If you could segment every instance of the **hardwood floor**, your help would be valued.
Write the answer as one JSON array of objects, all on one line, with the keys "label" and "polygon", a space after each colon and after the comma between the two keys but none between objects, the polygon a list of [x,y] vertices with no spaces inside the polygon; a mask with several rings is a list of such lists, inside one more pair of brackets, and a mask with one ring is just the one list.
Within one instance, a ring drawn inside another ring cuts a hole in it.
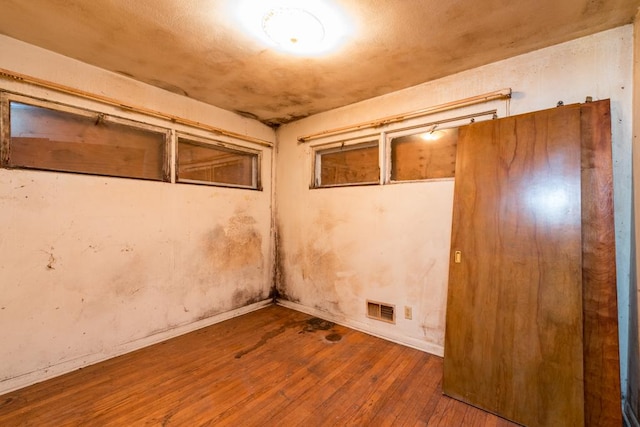
[{"label": "hardwood floor", "polygon": [[442,395],[441,386],[443,363],[441,358],[380,339],[282,307],[272,306],[208,327],[174,339],[13,392],[0,396],[0,426],[120,425],[205,426],[223,425],[266,426],[392,425],[397,426],[516,426],[507,421]]}]

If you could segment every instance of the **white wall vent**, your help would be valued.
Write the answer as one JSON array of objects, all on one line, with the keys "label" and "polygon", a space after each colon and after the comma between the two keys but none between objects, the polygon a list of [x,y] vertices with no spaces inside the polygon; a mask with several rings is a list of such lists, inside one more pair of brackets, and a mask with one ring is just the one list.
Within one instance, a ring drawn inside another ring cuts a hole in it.
[{"label": "white wall vent", "polygon": [[395,323],[395,306],[390,304],[371,301],[367,300],[367,317],[378,320],[384,321],[390,323]]}]

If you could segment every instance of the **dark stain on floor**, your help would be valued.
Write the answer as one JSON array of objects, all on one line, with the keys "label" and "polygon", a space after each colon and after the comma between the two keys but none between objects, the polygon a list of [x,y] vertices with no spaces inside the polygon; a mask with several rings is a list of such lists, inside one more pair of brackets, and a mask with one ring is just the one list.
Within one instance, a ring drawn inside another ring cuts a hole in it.
[{"label": "dark stain on floor", "polygon": [[331,331],[325,338],[326,340],[332,342],[337,342],[342,339],[342,335],[333,330],[335,323],[314,317],[304,321],[300,321],[290,322],[279,328],[265,333],[257,343],[235,354],[235,358],[239,359],[248,354],[258,349],[264,345],[270,340],[286,331],[286,329],[293,327],[302,326],[302,329],[298,332],[301,334],[308,332],[325,331]]},{"label": "dark stain on floor", "polygon": [[279,328],[269,332],[265,333],[257,343],[250,347],[235,354],[235,358],[239,359],[251,352],[265,345],[268,341],[277,336],[283,333],[288,327],[293,326],[290,324],[286,324]]},{"label": "dark stain on floor", "polygon": [[322,330],[325,331],[331,329],[336,325],[334,323],[318,318],[314,317],[306,321],[301,333],[308,332],[314,332],[318,330]]},{"label": "dark stain on floor", "polygon": [[335,323],[328,321],[315,317],[313,317],[305,322],[302,329],[299,333],[322,331],[330,331],[324,338],[329,342],[337,342],[342,339],[342,335],[333,330]]},{"label": "dark stain on floor", "polygon": [[337,342],[341,340],[342,339],[342,335],[338,333],[333,333],[329,334],[324,338],[328,341],[333,342]]}]

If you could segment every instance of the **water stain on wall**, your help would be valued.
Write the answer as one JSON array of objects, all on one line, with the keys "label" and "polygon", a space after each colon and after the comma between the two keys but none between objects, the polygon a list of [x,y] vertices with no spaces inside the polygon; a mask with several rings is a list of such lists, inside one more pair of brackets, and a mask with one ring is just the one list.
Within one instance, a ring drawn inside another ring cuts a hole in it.
[{"label": "water stain on wall", "polygon": [[420,324],[420,328],[422,329],[424,337],[426,341],[434,343],[438,345],[444,345],[444,331],[442,326],[438,325],[433,325],[425,320]]},{"label": "water stain on wall", "polygon": [[255,226],[256,222],[254,218],[241,212],[231,218],[226,226],[218,225],[205,236],[205,246],[208,257],[217,272],[232,272],[249,268],[256,269],[262,269],[264,262],[262,254],[262,237]]},{"label": "water stain on wall", "polygon": [[286,288],[287,290],[286,277],[284,263],[285,255],[281,240],[281,227],[277,224],[273,231],[274,259],[274,264],[272,282],[271,295],[275,303],[278,298],[286,296]]},{"label": "water stain on wall", "polygon": [[115,297],[118,298],[128,299],[139,292],[148,285],[145,271],[147,271],[144,260],[141,254],[135,253],[132,255],[128,255],[126,261],[121,269],[111,280],[111,289]]},{"label": "water stain on wall", "polygon": [[299,269],[303,282],[311,287],[318,297],[317,301],[321,301],[319,309],[333,311],[331,312],[340,311],[339,300],[335,287],[336,280],[338,280],[337,272],[344,270],[344,266],[338,255],[331,249],[318,247],[316,242],[313,238],[303,246],[302,250],[298,251],[292,259],[292,263]]},{"label": "water stain on wall", "polygon": [[278,300],[284,300],[299,303],[300,299],[292,292],[291,288],[288,284],[288,278],[285,264],[285,260],[287,257],[283,244],[281,227],[277,224],[274,234],[274,267],[272,285],[271,295],[275,302]]},{"label": "water stain on wall", "polygon": [[[286,271],[285,280],[292,280],[293,286],[284,286],[285,292],[291,292],[291,288],[300,289],[300,286],[304,286],[303,291],[307,299],[318,302],[314,308],[333,313],[344,313],[342,308],[344,293],[339,287],[345,284],[345,279],[339,274],[347,269],[342,253],[345,249],[336,244],[332,239],[337,233],[337,227],[349,221],[345,218],[337,218],[333,212],[328,210],[320,210],[311,222],[313,226],[306,236],[302,236],[298,242],[298,249],[289,259],[287,266],[291,271]],[[281,273],[285,273],[283,268]]]},{"label": "water stain on wall", "polygon": [[253,292],[249,290],[245,289],[238,289],[234,291],[232,298],[232,307],[237,308],[247,306],[267,299],[267,296],[260,291]]},{"label": "water stain on wall", "polygon": [[203,311],[197,315],[194,319],[194,321],[198,321],[212,317],[226,311],[221,308],[217,307],[213,307]]},{"label": "water stain on wall", "polygon": [[231,294],[231,289],[235,289],[229,300],[225,298],[222,302],[225,309],[235,309],[268,299],[269,290],[265,288],[264,278],[265,260],[263,253],[263,237],[258,227],[255,218],[242,210],[237,210],[234,215],[230,217],[226,223],[216,225],[207,233],[202,236],[202,248],[197,257],[205,260],[201,272],[200,289],[205,293],[217,288],[229,290],[227,295]]}]

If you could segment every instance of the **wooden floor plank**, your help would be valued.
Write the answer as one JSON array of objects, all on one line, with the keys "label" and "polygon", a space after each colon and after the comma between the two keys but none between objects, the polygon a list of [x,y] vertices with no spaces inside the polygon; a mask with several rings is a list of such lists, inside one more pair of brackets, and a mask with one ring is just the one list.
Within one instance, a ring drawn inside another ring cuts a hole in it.
[{"label": "wooden floor plank", "polygon": [[362,364],[361,360],[372,350],[371,342],[367,341],[368,336],[361,334],[353,334],[348,337],[348,345],[339,347],[340,351],[321,362],[317,368],[313,368],[322,379],[316,385],[305,390],[296,400],[291,402],[279,413],[273,415],[271,419],[275,424],[284,425],[296,425],[301,424],[301,420],[308,418],[324,401],[334,394],[337,389],[347,382],[350,375],[357,375]]},{"label": "wooden floor plank", "polygon": [[370,392],[369,397],[365,403],[359,408],[353,411],[353,416],[350,422],[356,425],[371,425],[377,419],[389,419],[394,417],[393,409],[395,405],[395,400],[390,402],[390,398],[397,396],[399,389],[414,369],[421,366],[423,362],[421,358],[413,358],[403,355],[395,369],[391,370],[388,375],[384,378],[384,382]]},{"label": "wooden floor plank", "polygon": [[385,372],[397,362],[404,348],[394,346],[386,351],[380,351],[375,354],[369,354],[367,363],[362,365],[363,369],[349,374],[348,380],[323,402],[304,423],[309,424],[315,422],[321,426],[349,425],[348,421],[354,410],[362,407],[372,391],[380,387],[380,378],[388,372]]},{"label": "wooden floor plank", "polygon": [[[269,421],[280,425],[287,413],[287,408],[299,406],[304,399],[305,394],[309,397],[307,392],[321,387],[328,377],[342,373],[340,364],[344,364],[345,358],[336,353],[333,343],[327,342],[324,349],[314,352],[314,359],[308,361],[306,365],[301,367],[294,372],[289,372],[286,376],[286,380],[279,383],[264,396],[268,404],[258,404],[250,417],[243,417],[239,420],[259,423]],[[343,335],[347,328],[335,327],[330,332]],[[326,371],[325,366],[331,366],[331,371]],[[316,349],[315,345],[310,347]]]},{"label": "wooden floor plank", "polygon": [[232,425],[255,426],[388,425],[467,425],[508,427],[514,425],[497,417],[441,395],[442,358],[383,340],[282,307],[272,306],[41,383],[0,396],[0,426],[156,425],[169,426],[217,426]]}]

